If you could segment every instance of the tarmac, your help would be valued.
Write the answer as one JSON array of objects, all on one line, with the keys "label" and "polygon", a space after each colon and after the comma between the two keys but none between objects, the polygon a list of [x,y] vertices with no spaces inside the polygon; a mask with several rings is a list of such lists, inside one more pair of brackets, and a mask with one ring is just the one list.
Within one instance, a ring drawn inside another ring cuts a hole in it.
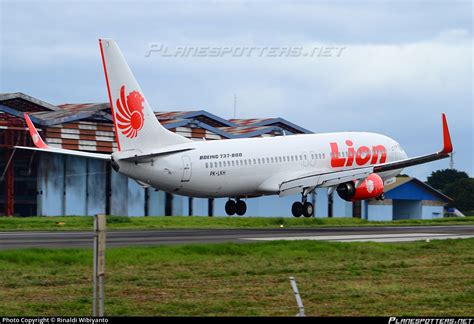
[{"label": "tarmac", "polygon": [[[458,239],[474,237],[474,225],[452,225],[450,226],[422,226],[344,227],[293,229],[280,228],[274,229],[192,229],[170,230],[112,230],[107,232],[106,247],[147,246],[204,243],[218,243],[229,242],[246,243],[279,240],[306,240],[352,242],[390,242],[427,241],[441,239]],[[92,231],[56,231],[52,232],[38,231],[13,231],[11,232],[0,232],[0,249],[29,248],[77,248],[92,247],[94,234]]]}]

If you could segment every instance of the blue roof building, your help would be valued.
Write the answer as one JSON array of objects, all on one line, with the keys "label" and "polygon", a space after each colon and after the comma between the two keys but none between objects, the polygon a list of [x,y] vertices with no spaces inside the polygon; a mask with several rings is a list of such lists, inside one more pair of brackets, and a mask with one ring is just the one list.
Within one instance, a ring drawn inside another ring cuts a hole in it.
[{"label": "blue roof building", "polygon": [[362,218],[369,220],[389,220],[412,219],[429,219],[442,218],[444,214],[444,209],[447,204],[453,201],[452,199],[418,179],[410,177],[397,177],[395,183],[386,186],[385,193],[385,200],[381,201],[373,200],[368,200],[362,204]]}]

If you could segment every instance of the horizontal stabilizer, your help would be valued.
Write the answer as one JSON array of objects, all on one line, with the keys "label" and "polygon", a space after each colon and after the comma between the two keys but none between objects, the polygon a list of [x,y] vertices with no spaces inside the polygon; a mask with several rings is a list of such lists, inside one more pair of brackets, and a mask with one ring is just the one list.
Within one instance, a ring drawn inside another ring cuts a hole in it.
[{"label": "horizontal stabilizer", "polygon": [[195,149],[191,147],[175,146],[170,146],[148,153],[142,154],[144,153],[133,153],[137,151],[124,151],[115,153],[113,157],[115,161],[140,162],[145,162],[155,157],[187,151],[193,150]]}]

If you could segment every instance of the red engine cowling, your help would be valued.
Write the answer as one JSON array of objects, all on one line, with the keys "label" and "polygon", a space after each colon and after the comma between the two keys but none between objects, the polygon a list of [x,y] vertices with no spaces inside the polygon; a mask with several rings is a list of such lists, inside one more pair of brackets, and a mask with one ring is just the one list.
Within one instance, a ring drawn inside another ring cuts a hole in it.
[{"label": "red engine cowling", "polygon": [[367,177],[359,187],[355,188],[355,182],[349,182],[340,184],[337,188],[338,195],[343,199],[349,201],[355,201],[369,199],[378,197],[382,194],[384,190],[384,186],[383,181],[377,174],[372,174]]}]

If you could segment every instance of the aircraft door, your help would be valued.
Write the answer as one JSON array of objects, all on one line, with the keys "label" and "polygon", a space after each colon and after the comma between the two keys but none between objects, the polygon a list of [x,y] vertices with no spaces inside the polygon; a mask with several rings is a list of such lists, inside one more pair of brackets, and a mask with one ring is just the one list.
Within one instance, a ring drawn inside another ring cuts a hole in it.
[{"label": "aircraft door", "polygon": [[191,160],[189,156],[186,155],[182,157],[183,165],[183,173],[182,177],[181,182],[189,182],[191,177],[192,171],[192,167]]}]

